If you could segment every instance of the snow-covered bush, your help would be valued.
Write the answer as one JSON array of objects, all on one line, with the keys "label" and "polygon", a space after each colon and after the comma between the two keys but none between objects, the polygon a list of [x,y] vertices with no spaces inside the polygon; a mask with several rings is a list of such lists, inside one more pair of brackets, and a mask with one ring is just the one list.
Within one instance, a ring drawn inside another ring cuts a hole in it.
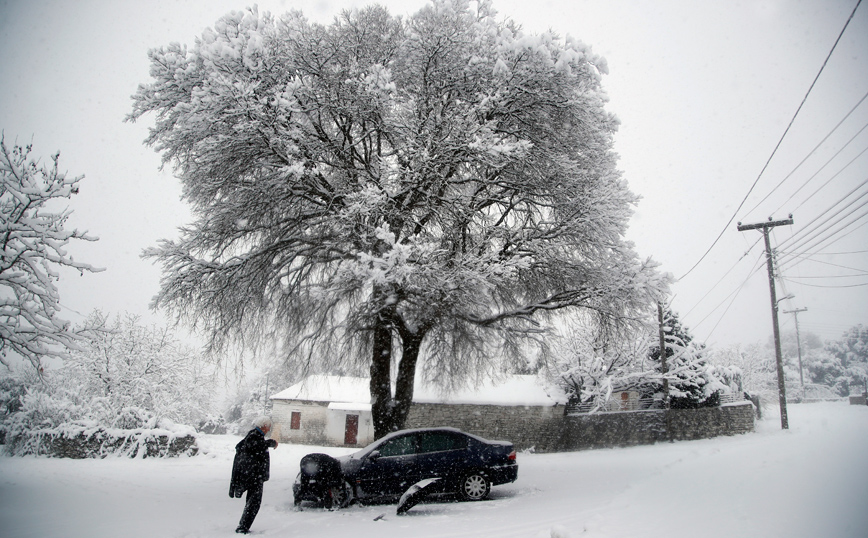
[{"label": "snow-covered bush", "polygon": [[[15,410],[4,414],[2,428],[5,433],[8,451],[15,454],[44,453],[55,455],[84,452],[99,456],[114,451],[128,455],[156,455],[176,451],[158,447],[178,437],[178,428],[186,432],[181,437],[195,433],[191,427],[175,427],[174,423],[195,424],[213,415],[212,406],[214,385],[203,359],[194,351],[179,344],[170,332],[164,329],[142,326],[135,317],[117,318],[113,323],[96,311],[88,319],[82,332],[89,335],[89,340],[71,353],[61,367],[48,370],[41,376],[21,385],[6,407]],[[74,441],[84,447],[78,452],[64,447]],[[52,439],[54,449],[46,450],[45,438]]]},{"label": "snow-covered bush", "polygon": [[206,434],[226,434],[228,430],[226,422],[223,416],[219,415],[214,415],[201,420],[196,428],[198,432]]},{"label": "snow-covered bush", "polygon": [[184,455],[195,455],[198,451],[195,432],[192,428],[175,425],[170,421],[156,422],[152,420],[139,428],[127,429],[102,427],[91,421],[71,421],[54,428],[40,428],[18,431],[11,435],[6,446],[6,453],[17,456],[34,455],[80,459],[87,458],[103,458],[111,455],[142,458],[151,457],[170,457]]},{"label": "snow-covered bush", "polygon": [[[835,363],[834,367],[823,371],[825,384],[833,386],[840,396],[849,395],[849,386],[860,387],[868,387],[868,328],[860,324],[847,330],[840,339],[827,342],[824,349],[830,356],[828,363]],[[814,382],[822,382],[815,378],[819,377],[820,371],[811,372],[815,377]]]},{"label": "snow-covered bush", "polygon": [[557,343],[559,358],[548,366],[548,375],[569,394],[571,404],[590,404],[592,409],[604,409],[614,392],[637,391],[645,402],[663,400],[664,381],[668,381],[671,406],[675,408],[690,408],[719,405],[719,394],[731,392],[739,374],[738,369],[716,367],[706,361],[704,346],[696,343],[674,314],[667,313],[664,323],[667,364],[666,373],[661,370],[658,330],[654,319],[606,327],[589,318],[572,322],[563,339]]},{"label": "snow-covered bush", "polygon": [[[707,354],[709,363],[720,369],[737,371],[739,375],[740,385],[736,384],[735,388],[767,402],[776,402],[778,398],[777,379],[774,351],[758,343],[747,345],[738,344],[709,350]],[[796,369],[794,379],[798,380],[798,373]]]}]

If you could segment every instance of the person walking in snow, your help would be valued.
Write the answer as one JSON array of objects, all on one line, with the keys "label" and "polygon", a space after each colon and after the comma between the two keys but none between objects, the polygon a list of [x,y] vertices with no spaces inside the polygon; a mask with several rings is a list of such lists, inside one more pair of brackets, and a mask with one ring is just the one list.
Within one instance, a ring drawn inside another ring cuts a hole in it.
[{"label": "person walking in snow", "polygon": [[234,498],[240,498],[246,490],[247,494],[244,510],[235,533],[247,534],[260,508],[263,492],[264,482],[269,479],[270,465],[270,456],[267,448],[277,448],[278,442],[273,439],[265,439],[271,430],[273,425],[272,420],[265,415],[256,419],[253,423],[254,428],[236,446],[236,453],[233,463],[229,495]]}]

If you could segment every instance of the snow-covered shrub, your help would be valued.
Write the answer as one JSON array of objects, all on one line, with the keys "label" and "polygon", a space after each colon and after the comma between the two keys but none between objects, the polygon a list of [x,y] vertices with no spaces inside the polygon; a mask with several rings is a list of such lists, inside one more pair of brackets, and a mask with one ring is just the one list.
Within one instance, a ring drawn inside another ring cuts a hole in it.
[{"label": "snow-covered shrub", "polygon": [[[155,455],[179,451],[162,445],[180,437],[166,432],[165,425],[178,423],[195,424],[212,415],[211,407],[213,386],[203,359],[195,352],[180,345],[169,331],[153,327],[143,327],[135,317],[118,318],[111,324],[103,314],[96,312],[89,317],[83,331],[90,336],[89,341],[71,352],[61,367],[45,371],[41,377],[23,384],[14,403],[16,408],[2,416],[2,430],[5,434],[8,451],[18,454],[39,453],[58,455],[81,452],[100,456],[112,451],[130,455],[142,454]],[[78,449],[59,448],[70,443],[80,445]],[[193,428],[183,427],[190,431],[180,436],[196,435]],[[51,439],[50,445],[45,445],[44,439]],[[39,449],[51,445],[55,449]]]},{"label": "snow-covered shrub", "polygon": [[720,394],[732,392],[733,379],[738,370],[715,367],[706,361],[704,347],[694,342],[675,314],[667,313],[664,323],[666,344],[667,372],[663,372],[660,360],[658,331],[656,320],[648,319],[641,323],[622,324],[617,327],[605,327],[595,323],[591,318],[572,323],[563,340],[557,343],[559,359],[549,365],[548,376],[570,395],[570,402],[591,410],[607,408],[612,394],[625,391],[638,392],[643,401],[649,402],[663,400],[664,381],[668,381],[671,407],[678,408],[714,407],[720,404]]},{"label": "snow-covered shrub", "polygon": [[[836,363],[837,368],[831,368],[825,373],[823,382],[815,378],[814,381],[834,387],[838,394],[842,396],[848,396],[850,386],[861,387],[868,387],[868,328],[860,324],[847,330],[840,339],[827,342],[824,349],[830,357],[828,363]],[[813,373],[815,377],[819,377],[819,372]]]},{"label": "snow-covered shrub", "polygon": [[226,422],[223,416],[217,415],[207,417],[199,422],[197,429],[198,432],[208,434],[226,434],[228,430]]},{"label": "snow-covered shrub", "polygon": [[195,455],[198,451],[195,433],[192,428],[176,426],[169,421],[159,424],[146,424],[146,427],[130,429],[106,428],[97,425],[91,421],[73,421],[51,428],[40,428],[18,431],[10,440],[6,447],[7,453],[14,456],[35,455],[80,459],[87,458],[103,458],[110,455],[142,458],[151,457],[173,457],[183,455]]},{"label": "snow-covered shrub", "polygon": [[[716,367],[725,371],[734,369],[738,371],[740,384],[736,384],[735,390],[741,390],[762,401],[769,402],[776,402],[778,398],[777,391],[777,378],[774,351],[760,344],[745,345],[737,344],[730,346],[709,350],[707,354],[708,361]],[[796,381],[798,377],[797,370],[795,374]]]},{"label": "snow-covered shrub", "polygon": [[22,400],[26,393],[28,383],[27,374],[32,378],[29,382],[38,382],[35,373],[31,370],[26,371],[15,372],[5,377],[0,378],[0,444],[5,444],[7,428],[8,418],[12,415],[20,410],[22,406]]}]

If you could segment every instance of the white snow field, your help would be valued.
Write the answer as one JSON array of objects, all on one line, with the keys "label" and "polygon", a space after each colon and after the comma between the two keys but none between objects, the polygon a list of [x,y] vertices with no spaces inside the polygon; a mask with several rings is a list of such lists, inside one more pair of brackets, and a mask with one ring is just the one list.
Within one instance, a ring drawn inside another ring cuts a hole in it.
[{"label": "white snow field", "polygon": [[[789,405],[790,430],[783,431],[772,409],[753,434],[707,440],[666,443],[648,446],[552,454],[519,454],[519,480],[493,489],[489,500],[474,503],[441,501],[419,504],[403,516],[395,516],[395,505],[355,506],[334,513],[310,507],[301,512],[293,510],[291,487],[301,456],[318,450],[338,456],[351,450],[282,444],[272,454],[271,480],[266,484],[263,506],[252,528],[255,536],[336,538],[443,537],[603,538],[752,537],[868,538],[868,407],[838,402]],[[232,537],[244,503],[227,495],[235,436],[205,436],[201,442],[208,454],[177,459],[143,459],[65,460],[40,457],[0,457],[0,536],[11,538]]]}]

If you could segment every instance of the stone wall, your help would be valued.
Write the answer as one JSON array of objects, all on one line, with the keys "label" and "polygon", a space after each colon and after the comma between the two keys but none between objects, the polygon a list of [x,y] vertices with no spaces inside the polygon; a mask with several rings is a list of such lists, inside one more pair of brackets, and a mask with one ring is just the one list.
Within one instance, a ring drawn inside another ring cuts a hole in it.
[{"label": "stone wall", "polygon": [[96,428],[92,430],[69,431],[61,432],[54,430],[31,430],[12,438],[6,448],[7,454],[20,456],[29,455],[42,455],[51,457],[79,459],[92,458],[104,458],[110,455],[125,455],[131,457],[177,457],[181,455],[195,455],[199,452],[195,435],[176,435],[164,430],[125,430]]},{"label": "stone wall", "polygon": [[510,406],[413,403],[405,423],[405,428],[438,427],[443,426],[454,427],[466,432],[491,440],[509,440],[519,450],[531,448],[542,451],[556,451],[553,442],[557,440],[564,415],[564,406]]},{"label": "stone wall", "polygon": [[538,452],[551,452],[650,444],[660,441],[699,439],[746,433],[754,430],[754,409],[750,401],[711,408],[671,410],[668,418],[663,410],[585,414],[565,416],[563,406],[546,407],[530,406],[509,407],[474,405],[413,404],[406,423],[406,428],[449,426],[492,440],[502,439],[511,441],[518,450],[533,449]]}]

